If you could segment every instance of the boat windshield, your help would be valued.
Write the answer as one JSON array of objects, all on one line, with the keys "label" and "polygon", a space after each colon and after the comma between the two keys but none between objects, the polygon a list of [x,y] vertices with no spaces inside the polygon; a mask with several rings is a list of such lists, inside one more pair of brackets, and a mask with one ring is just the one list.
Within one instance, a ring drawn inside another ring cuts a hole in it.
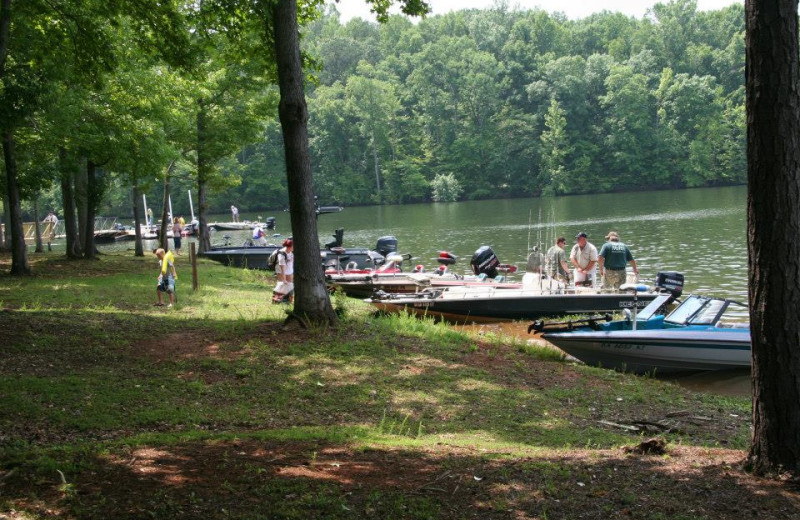
[{"label": "boat windshield", "polygon": [[714,299],[698,296],[691,296],[685,300],[682,304],[665,318],[665,322],[681,325],[714,325],[727,307],[729,303],[724,300]]}]

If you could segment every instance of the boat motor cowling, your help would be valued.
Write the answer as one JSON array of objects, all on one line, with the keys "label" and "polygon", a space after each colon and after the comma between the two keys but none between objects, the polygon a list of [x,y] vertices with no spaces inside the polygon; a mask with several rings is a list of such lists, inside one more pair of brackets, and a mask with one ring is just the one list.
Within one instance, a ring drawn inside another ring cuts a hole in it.
[{"label": "boat motor cowling", "polygon": [[681,273],[673,271],[665,271],[663,272],[658,272],[655,281],[655,288],[664,290],[672,294],[673,299],[680,297],[682,295],[684,283],[684,275]]},{"label": "boat motor cowling", "polygon": [[500,263],[498,258],[490,246],[483,246],[476,250],[472,257],[470,264],[473,272],[476,275],[484,274],[490,278],[495,278],[498,273],[497,269]]},{"label": "boat motor cowling", "polygon": [[447,251],[441,251],[436,259],[439,264],[447,266],[448,265],[453,265],[456,263],[457,257],[451,253]]},{"label": "boat motor cowling", "polygon": [[376,244],[375,251],[379,253],[385,257],[390,253],[397,251],[397,240],[395,236],[383,236],[378,239]]}]

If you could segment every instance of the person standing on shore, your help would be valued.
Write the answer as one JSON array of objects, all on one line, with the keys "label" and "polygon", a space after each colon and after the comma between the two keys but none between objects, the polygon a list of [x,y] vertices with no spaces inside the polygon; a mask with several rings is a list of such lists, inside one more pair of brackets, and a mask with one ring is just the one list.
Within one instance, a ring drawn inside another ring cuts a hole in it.
[{"label": "person standing on shore", "polygon": [[570,260],[574,267],[574,279],[575,285],[592,286],[595,280],[596,270],[595,268],[598,260],[598,252],[596,247],[588,241],[588,235],[584,232],[579,232],[576,236],[576,242],[571,251]]},{"label": "person standing on shore", "polygon": [[183,226],[181,225],[179,217],[175,217],[173,221],[172,230],[173,234],[174,246],[175,254],[180,255],[181,246],[182,242],[182,238]]},{"label": "person standing on shore", "polygon": [[278,282],[273,292],[273,303],[282,303],[290,301],[293,290],[293,243],[292,239],[285,239],[282,245],[282,249],[279,251],[277,260],[276,271]]},{"label": "person standing on shore", "polygon": [[159,260],[160,266],[160,273],[158,277],[157,294],[158,301],[154,305],[160,307],[164,305],[162,293],[168,293],[170,302],[168,307],[173,307],[176,301],[175,290],[177,275],[174,263],[174,257],[172,252],[166,251],[162,248],[158,248],[153,251]]},{"label": "person standing on shore", "polygon": [[619,290],[620,286],[625,283],[626,277],[626,265],[630,262],[632,266],[634,274],[638,275],[638,270],[635,259],[626,244],[620,242],[619,234],[614,231],[610,231],[606,237],[607,241],[602,247],[598,256],[599,272],[603,279],[603,289],[612,289]]}]

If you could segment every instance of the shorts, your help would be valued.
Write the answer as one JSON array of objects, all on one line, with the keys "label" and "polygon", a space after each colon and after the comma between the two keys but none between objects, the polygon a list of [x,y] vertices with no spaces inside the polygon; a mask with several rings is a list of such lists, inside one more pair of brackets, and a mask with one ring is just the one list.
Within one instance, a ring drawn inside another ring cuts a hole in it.
[{"label": "shorts", "polygon": [[174,293],[175,289],[176,281],[172,276],[168,276],[167,278],[162,278],[156,289],[161,292]]},{"label": "shorts", "polygon": [[179,234],[178,236],[174,236],[174,247],[177,251],[178,250],[181,248],[181,242],[182,240]]},{"label": "shorts", "polygon": [[626,281],[626,269],[617,270],[609,269],[605,269],[603,279],[603,289],[619,289],[622,284]]}]

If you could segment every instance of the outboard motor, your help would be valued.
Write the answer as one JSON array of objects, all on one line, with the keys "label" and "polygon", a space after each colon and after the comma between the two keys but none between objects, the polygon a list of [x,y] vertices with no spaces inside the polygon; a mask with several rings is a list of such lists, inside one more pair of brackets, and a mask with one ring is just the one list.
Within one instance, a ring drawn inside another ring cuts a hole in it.
[{"label": "outboard motor", "polygon": [[337,228],[332,236],[333,236],[334,240],[324,245],[326,249],[330,249],[336,247],[341,247],[343,244],[343,238],[344,228]]},{"label": "outboard motor", "polygon": [[490,278],[495,278],[498,273],[497,268],[500,263],[498,258],[490,246],[483,246],[475,251],[470,262],[473,273],[476,275],[484,274]]},{"label": "outboard motor", "polygon": [[454,265],[456,262],[457,257],[451,253],[447,251],[441,251],[436,259],[438,263],[445,266]]},{"label": "outboard motor", "polygon": [[276,228],[276,218],[274,217],[268,217],[266,220],[266,229],[269,230],[275,230]]},{"label": "outboard motor", "polygon": [[664,290],[672,294],[672,296],[669,301],[670,302],[682,295],[684,283],[684,275],[681,273],[673,271],[657,272],[654,286],[658,289]]},{"label": "outboard motor", "polygon": [[397,251],[397,240],[395,236],[383,236],[378,239],[376,244],[375,251],[379,253],[383,256],[388,256],[388,254]]}]

